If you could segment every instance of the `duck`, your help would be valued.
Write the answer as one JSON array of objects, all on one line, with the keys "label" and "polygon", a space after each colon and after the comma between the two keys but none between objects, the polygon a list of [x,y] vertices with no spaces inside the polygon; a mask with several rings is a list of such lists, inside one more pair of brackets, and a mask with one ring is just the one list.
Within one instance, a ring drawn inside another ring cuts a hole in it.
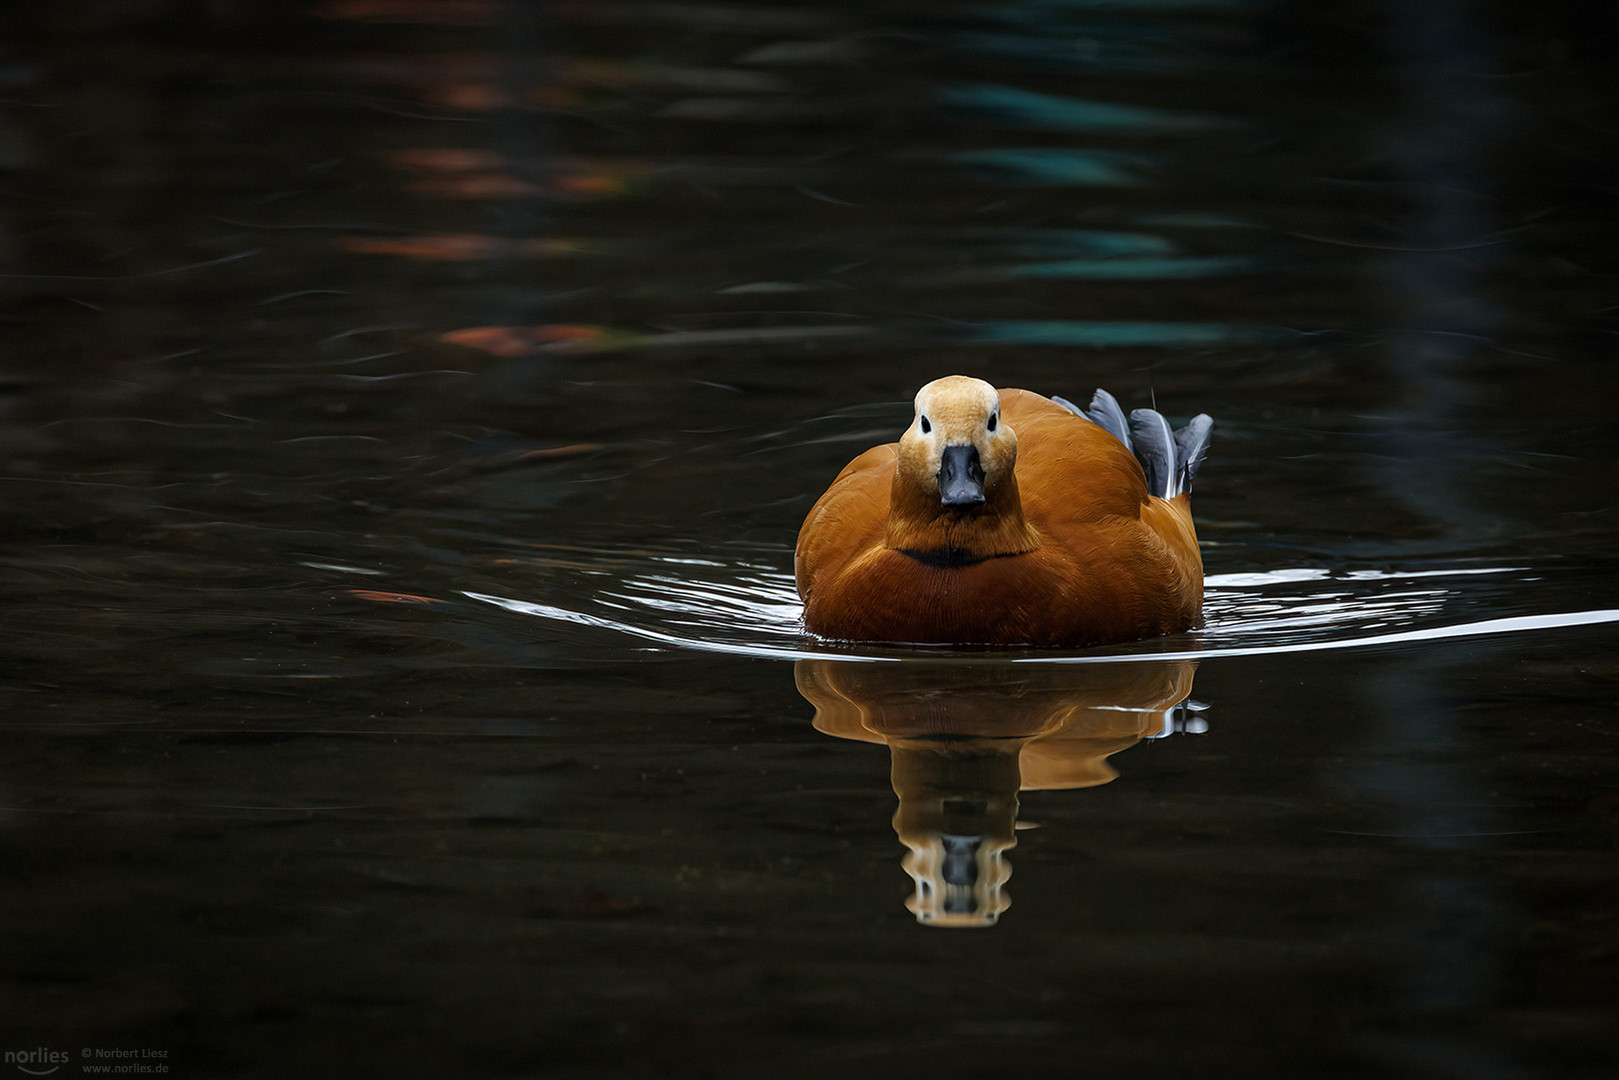
[{"label": "duck", "polygon": [[998,389],[982,379],[955,374],[929,382],[915,395],[913,421],[897,441],[871,448],[850,461],[811,508],[796,538],[795,579],[807,633],[832,641],[959,646],[1076,647],[1129,642],[1201,626],[1204,571],[1190,507],[1190,488],[1208,451],[1214,421],[1201,413],[1177,432],[1156,409],[1136,409],[1127,420],[1115,397],[1098,389],[1087,407],[1017,388]]}]

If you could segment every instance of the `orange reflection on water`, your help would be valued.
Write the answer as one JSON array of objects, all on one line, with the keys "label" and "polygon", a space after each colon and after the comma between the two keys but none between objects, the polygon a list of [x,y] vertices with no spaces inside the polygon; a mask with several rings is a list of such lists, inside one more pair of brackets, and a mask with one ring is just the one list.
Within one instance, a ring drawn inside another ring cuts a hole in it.
[{"label": "orange reflection on water", "polygon": [[816,708],[816,728],[839,738],[888,744],[892,757],[892,782],[900,803],[892,824],[908,851],[902,863],[916,885],[907,906],[922,924],[974,928],[993,925],[1010,903],[1004,889],[1011,872],[1003,853],[1014,845],[1019,790],[1090,788],[1118,776],[1106,759],[1143,739],[1166,732],[1171,711],[1190,695],[1195,667],[1189,660],[1106,664],[1030,664],[943,662],[876,663],[815,659],[799,661],[794,672],[799,692]]},{"label": "orange reflection on water", "polygon": [[399,237],[361,236],[340,238],[335,242],[339,248],[352,253],[388,255],[433,262],[467,262],[495,258],[547,258],[574,255],[586,250],[580,241],[554,238],[509,238],[472,234],[437,234]]},{"label": "orange reflection on water", "polygon": [[607,162],[576,159],[545,161],[543,170],[533,178],[519,174],[519,170],[506,155],[487,149],[444,147],[421,147],[398,150],[391,155],[395,165],[418,176],[409,186],[425,194],[477,200],[545,194],[556,198],[597,198],[627,193],[650,174],[648,166],[632,161]]},{"label": "orange reflection on water", "polygon": [[585,96],[576,89],[560,86],[538,86],[529,90],[524,98],[516,99],[504,89],[493,84],[481,82],[440,83],[425,89],[426,99],[432,104],[465,112],[487,112],[521,106],[557,111],[583,108],[587,102]]},{"label": "orange reflection on water", "polygon": [[597,326],[560,324],[535,326],[493,326],[465,328],[440,334],[440,340],[446,343],[475,349],[503,358],[521,357],[542,350],[586,349],[612,336],[611,331]]}]

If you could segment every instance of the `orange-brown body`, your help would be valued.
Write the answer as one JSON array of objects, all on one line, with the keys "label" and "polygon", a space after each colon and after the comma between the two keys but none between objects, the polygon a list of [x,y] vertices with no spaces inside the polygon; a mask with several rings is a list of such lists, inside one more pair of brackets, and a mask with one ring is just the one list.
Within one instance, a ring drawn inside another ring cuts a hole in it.
[{"label": "orange-brown body", "polygon": [[[997,393],[1009,453],[977,427],[986,472],[981,506],[940,505],[941,480],[928,486],[939,455],[923,462],[916,426],[900,442],[876,447],[851,461],[812,508],[798,536],[795,569],[808,631],[827,638],[860,641],[998,645],[1071,646],[1128,641],[1192,628],[1200,621],[1203,586],[1202,565],[1186,493],[1167,499],[1150,496],[1143,469],[1129,448],[1098,424],[1032,392],[1007,388]],[[929,431],[919,394],[918,426]]]}]

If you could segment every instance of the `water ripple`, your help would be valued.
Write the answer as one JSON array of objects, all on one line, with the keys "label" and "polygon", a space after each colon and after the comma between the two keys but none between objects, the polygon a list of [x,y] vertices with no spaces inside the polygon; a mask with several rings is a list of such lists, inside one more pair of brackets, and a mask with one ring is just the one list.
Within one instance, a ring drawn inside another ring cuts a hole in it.
[{"label": "water ripple", "polygon": [[[1206,583],[1205,626],[1198,631],[1119,646],[1075,651],[992,650],[989,655],[1013,662],[1089,662],[1134,660],[1201,659],[1441,642],[1455,639],[1619,622],[1619,608],[1524,612],[1514,598],[1528,595],[1545,574],[1522,566],[1468,567],[1410,570],[1297,568],[1209,576]],[[983,660],[986,653],[919,646],[856,646],[824,641],[805,633],[791,573],[758,563],[649,555],[640,567],[615,566],[616,582],[585,599],[561,604],[467,591],[462,596],[517,614],[624,635],[664,647],[780,659],[821,657],[889,661],[926,656]]]}]

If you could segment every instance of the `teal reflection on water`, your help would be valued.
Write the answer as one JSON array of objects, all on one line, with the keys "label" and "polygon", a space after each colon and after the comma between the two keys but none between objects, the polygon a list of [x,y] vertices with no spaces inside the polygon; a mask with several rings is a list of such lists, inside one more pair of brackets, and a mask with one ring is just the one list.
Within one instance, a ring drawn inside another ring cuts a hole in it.
[{"label": "teal reflection on water", "polygon": [[1045,94],[997,84],[947,86],[940,91],[939,98],[946,106],[993,118],[1018,127],[1041,130],[1105,133],[1152,133],[1189,130],[1208,126],[1212,120],[1192,114],[1149,107],[1124,105]]},{"label": "teal reflection on water", "polygon": [[1255,0],[1020,0],[1016,3],[986,10],[984,14],[1027,21],[1050,19],[1065,11],[1106,11],[1131,13],[1211,9],[1228,11],[1249,9],[1255,6]]},{"label": "teal reflection on water", "polygon": [[1094,257],[1168,255],[1180,250],[1175,243],[1160,235],[1133,232],[1085,229],[1032,229],[990,230],[969,234],[972,238],[993,241],[1009,254],[1024,257]]},{"label": "teal reflection on water", "polygon": [[1150,156],[1128,151],[1109,149],[1019,148],[1013,147],[965,151],[950,156],[952,160],[971,169],[987,171],[996,182],[1048,186],[1126,187],[1144,184],[1156,160]]},{"label": "teal reflection on water", "polygon": [[969,331],[969,340],[986,343],[1018,345],[1113,346],[1156,346],[1165,347],[1207,345],[1271,335],[1274,331],[1264,328],[1211,323],[1043,321],[998,321],[980,324]]},{"label": "teal reflection on water", "polygon": [[1258,270],[1267,264],[1261,258],[1242,256],[1100,259],[1074,259],[1023,264],[1005,271],[1011,276],[1022,278],[1051,279],[1124,280],[1158,280],[1210,278]]},{"label": "teal reflection on water", "polygon": [[1182,51],[1143,41],[1127,32],[1088,33],[1080,42],[1069,34],[1055,35],[1032,28],[1029,32],[1004,32],[976,31],[959,35],[957,39],[966,51],[1014,59],[1021,64],[1063,69],[1138,74],[1185,73],[1190,63]]}]

